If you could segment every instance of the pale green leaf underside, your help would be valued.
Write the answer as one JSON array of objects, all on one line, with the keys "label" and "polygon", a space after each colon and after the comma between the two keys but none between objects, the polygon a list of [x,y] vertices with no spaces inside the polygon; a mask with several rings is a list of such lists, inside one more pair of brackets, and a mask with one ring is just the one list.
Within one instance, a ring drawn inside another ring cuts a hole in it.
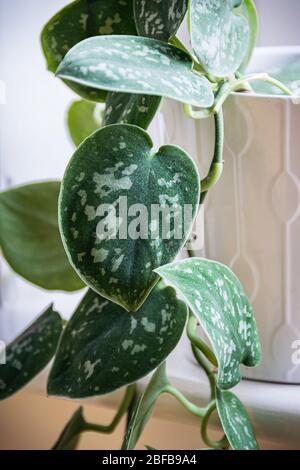
[{"label": "pale green leaf underside", "polygon": [[118,123],[132,124],[137,125],[143,129],[147,129],[151,122],[161,102],[161,97],[157,96],[123,93],[109,92],[106,101],[106,107],[104,115],[103,125],[106,125]]},{"label": "pale green leaf underside", "polygon": [[134,0],[134,13],[137,30],[140,36],[149,37],[162,40],[163,41],[168,41],[177,31],[186,13],[188,4],[188,0],[165,0],[161,1],[153,0]]},{"label": "pale green leaf underside", "polygon": [[171,288],[165,287],[160,282],[155,288],[138,312],[134,314],[127,312],[117,305],[89,290],[65,329],[50,376],[48,386],[48,392],[52,395],[60,395],[72,398],[80,398],[108,393],[125,385],[135,382],[156,368],[171,352],[177,344],[181,336],[185,325],[187,314],[187,307],[180,301],[176,297],[175,291]]},{"label": "pale green leaf underside", "polygon": [[[65,55],[74,45],[87,38],[99,35],[129,34],[136,35],[137,33],[134,21],[133,10],[133,0],[78,0],[66,6],[50,19],[43,29],[41,37],[42,45],[49,70],[56,72],[57,67],[63,59]],[[101,102],[105,99],[106,93],[101,90],[91,88],[83,87],[78,84],[70,82],[65,83],[83,98],[88,100]]]},{"label": "pale green leaf underside", "polygon": [[28,281],[45,289],[52,290],[75,291],[85,286],[70,265],[62,244],[58,226],[58,199],[60,187],[60,183],[55,181],[31,184],[14,188],[0,193],[0,244],[3,255],[13,270]]},{"label": "pale green leaf underside", "polygon": [[221,391],[217,389],[217,407],[219,416],[225,433],[231,446],[235,450],[258,450],[258,444],[256,440],[252,425],[247,412],[242,403],[232,392],[226,391]]},{"label": "pale green leaf underside", "polygon": [[175,47],[154,39],[130,36],[104,36],[90,38],[78,44],[70,50],[58,68],[57,73],[59,77],[84,85],[101,89],[130,93],[165,96],[182,102],[201,107],[209,107],[213,104],[214,98],[211,85],[207,79],[192,71],[192,63],[189,55]]},{"label": "pale green leaf underside", "polygon": [[52,358],[56,350],[57,344],[62,331],[62,320],[58,313],[50,307],[39,317],[19,336],[11,343],[6,347],[6,364],[0,366],[0,400],[7,398],[15,393],[32,380],[49,362]]},{"label": "pale green leaf underside", "polygon": [[132,414],[125,436],[123,447],[124,450],[129,450],[134,449],[144,429],[152,415],[155,404],[156,401],[164,389],[169,383],[166,374],[166,366],[164,362],[154,373],[147,387],[141,397],[136,401],[135,408]]},{"label": "pale green leaf underside", "polygon": [[[173,146],[164,146],[155,154],[150,136],[143,130],[135,126],[124,124],[115,124],[97,131],[78,148],[68,165],[63,181],[59,202],[60,228],[65,247],[71,262],[83,281],[101,295],[131,311],[138,310],[159,278],[152,270],[174,259],[183,246],[187,238],[197,211],[200,186],[199,176],[193,160],[180,148]],[[162,230],[161,214],[158,220],[151,206],[156,204],[160,208],[170,209],[170,229]],[[178,220],[178,213],[183,212],[186,203],[191,211],[190,221],[183,217],[185,224],[178,224],[175,235],[175,224]],[[136,203],[143,205],[143,213],[137,212]],[[100,214],[104,204],[108,205],[107,212]],[[140,230],[140,223],[142,223],[140,235],[136,232]],[[178,227],[182,229],[179,234]]]},{"label": "pale green leaf underside", "polygon": [[235,72],[242,63],[247,52],[250,36],[250,31],[248,21],[237,7],[241,4],[243,0],[190,0],[190,17],[191,39],[193,49],[199,61],[206,71],[217,77],[225,77]]},{"label": "pale green leaf underside", "polygon": [[102,122],[103,118],[103,108],[98,108],[104,105],[97,105],[91,102],[83,100],[79,100],[72,103],[68,110],[67,119],[67,124],[70,136],[72,140],[76,147],[80,145],[84,139],[101,127]]},{"label": "pale green leaf underside", "polygon": [[211,342],[218,360],[218,386],[222,389],[230,389],[240,381],[240,363],[250,367],[257,365],[260,360],[261,354],[260,345],[253,310],[238,279],[228,267],[216,262],[198,258],[194,258],[166,265],[155,271],[180,292],[200,322]]},{"label": "pale green leaf underside", "polygon": [[258,30],[258,17],[256,8],[254,0],[244,0],[240,7],[242,15],[247,19],[249,27],[249,36],[248,47],[247,52],[244,58],[242,63],[239,68],[239,71],[243,73],[246,69],[251,59],[254,49],[256,45]]}]

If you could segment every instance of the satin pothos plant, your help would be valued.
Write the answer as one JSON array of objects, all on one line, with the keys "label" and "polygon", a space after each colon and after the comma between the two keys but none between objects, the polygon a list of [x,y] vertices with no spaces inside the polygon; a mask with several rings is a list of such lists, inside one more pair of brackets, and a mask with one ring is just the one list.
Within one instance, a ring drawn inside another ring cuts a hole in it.
[{"label": "satin pothos plant", "polygon": [[[197,257],[189,245],[186,260],[175,260],[188,242],[196,216],[208,193],[220,178],[223,170],[223,145],[224,133],[222,105],[233,90],[250,90],[250,80],[264,80],[286,93],[292,94],[283,84],[265,74],[244,74],[256,41],[257,17],[254,2],[250,0],[76,0],[59,11],[44,27],[41,38],[48,69],[81,97],[68,110],[69,133],[77,147],[61,180],[31,184],[7,190],[0,194],[1,231],[0,238],[3,256],[16,273],[37,286],[50,290],[74,291],[85,288],[82,299],[69,321],[65,322],[51,306],[20,336],[7,347],[7,364],[0,367],[0,399],[8,398],[26,384],[54,358],[48,381],[48,394],[76,399],[103,395],[125,386],[124,398],[112,423],[108,426],[86,422],[81,408],[74,414],[55,445],[54,449],[75,449],[82,431],[113,432],[123,416],[128,415],[122,449],[134,449],[161,393],[170,394],[201,421],[201,436],[209,448],[257,449],[258,445],[247,412],[239,399],[231,390],[241,379],[240,364],[252,367],[260,362],[261,350],[253,311],[239,281],[229,268],[217,262]],[[177,146],[167,144],[156,151],[147,130],[164,97],[180,102],[189,118],[204,119],[213,116],[215,124],[215,149],[208,175],[200,176],[191,156]],[[207,376],[212,394],[206,407],[200,407],[189,401],[167,378],[165,362],[185,331],[191,344],[191,353]],[[225,434],[219,442],[212,441],[207,433],[210,417],[216,410]],[[185,47],[176,36],[177,30],[187,18],[191,47]],[[135,385],[137,381],[154,372],[142,394]],[[207,342],[199,334],[197,326],[202,326]]]}]

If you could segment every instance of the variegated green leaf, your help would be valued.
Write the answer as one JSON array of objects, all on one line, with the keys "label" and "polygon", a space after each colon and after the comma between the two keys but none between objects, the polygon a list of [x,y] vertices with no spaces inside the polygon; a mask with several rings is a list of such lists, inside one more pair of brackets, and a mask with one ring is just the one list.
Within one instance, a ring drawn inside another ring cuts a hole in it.
[{"label": "variegated green leaf", "polygon": [[69,108],[67,116],[67,123],[69,132],[75,146],[79,146],[81,142],[95,131],[100,128],[103,120],[103,114],[104,110],[101,104],[97,105],[91,102],[83,100],[74,101]]},{"label": "variegated green leaf", "polygon": [[[300,96],[300,59],[291,62],[274,68],[268,71],[271,76],[276,79],[280,81],[290,89],[295,94],[295,98]],[[251,85],[256,93],[272,95],[280,95],[284,93],[278,88],[272,85],[272,84],[261,81],[252,81]]]},{"label": "variegated green leaf", "polygon": [[240,381],[240,363],[250,367],[258,364],[261,356],[260,344],[252,308],[238,279],[228,267],[216,262],[198,258],[193,258],[164,266],[156,270],[165,280],[180,292],[194,313],[199,319],[204,330],[211,342],[218,360],[218,386],[222,389],[230,389]]},{"label": "variegated green leaf", "polygon": [[[42,46],[49,70],[55,73],[59,64],[63,59],[66,53],[75,45],[81,41],[92,36],[120,34],[133,35],[137,35],[133,13],[133,0],[78,0],[68,5],[51,18],[44,28],[41,36]],[[88,100],[101,102],[105,100],[106,92],[98,89],[83,87],[78,84],[71,82],[66,82],[72,89],[83,98]]]},{"label": "variegated green leaf", "polygon": [[176,33],[187,11],[188,4],[188,0],[134,0],[134,12],[136,25],[139,35],[167,41]]},{"label": "variegated green leaf", "polygon": [[99,296],[90,289],[66,327],[61,341],[49,379],[48,390],[51,395],[61,395],[73,398],[79,398],[104,394],[136,381],[156,368],[171,352],[177,344],[181,336],[185,325],[187,314],[187,306],[177,299],[174,289],[165,287],[160,283],[154,289],[138,313],[128,313],[119,306]]},{"label": "variegated green leaf", "polygon": [[59,77],[90,87],[113,91],[141,94],[165,96],[182,102],[201,107],[209,107],[213,104],[214,98],[210,82],[204,77],[192,71],[192,62],[189,55],[183,51],[165,43],[154,39],[130,36],[104,36],[90,38],[80,43],[72,48],[58,67],[57,73]]},{"label": "variegated green leaf", "polygon": [[80,277],[95,291],[130,311],[135,311],[142,305],[159,278],[152,270],[174,259],[184,245],[195,218],[198,206],[200,184],[197,169],[191,158],[180,148],[173,146],[163,146],[154,154],[151,138],[145,131],[135,126],[124,124],[115,124],[101,129],[85,140],[75,153],[71,160],[64,176],[59,205],[61,234],[70,260]]},{"label": "variegated green leaf", "polygon": [[19,336],[10,344],[6,347],[6,364],[0,365],[0,400],[7,398],[17,392],[34,378],[49,362],[52,358],[56,350],[57,344],[62,331],[62,321],[60,315],[53,310],[51,306],[39,317]]},{"label": "variegated green leaf", "polygon": [[0,244],[3,256],[15,272],[30,282],[48,290],[54,290],[75,291],[85,286],[70,265],[62,244],[58,226],[58,199],[61,182],[51,181],[50,182],[36,183],[17,187],[0,193]]},{"label": "variegated green leaf", "polygon": [[198,59],[206,71],[217,77],[225,77],[235,72],[242,63],[247,52],[250,38],[250,31],[249,24],[240,7],[244,0],[190,0],[190,9],[189,14],[190,18],[191,40],[194,51]]},{"label": "variegated green leaf", "polygon": [[153,375],[145,391],[140,398],[136,400],[135,407],[127,428],[122,448],[125,450],[129,450],[134,449],[145,427],[150,419],[151,418],[156,401],[165,388],[169,383],[166,374],[166,366],[164,362],[156,371]]},{"label": "variegated green leaf", "polygon": [[142,128],[147,129],[151,122],[161,102],[161,97],[157,96],[123,93],[109,92],[106,101],[106,107],[104,116],[103,125],[106,125],[118,123],[124,123],[137,125]]},{"label": "variegated green leaf", "polygon": [[231,392],[227,391],[221,391],[217,389],[217,397],[216,402],[219,416],[225,433],[231,446],[235,450],[257,450],[258,446],[252,426],[247,412],[240,400]]}]

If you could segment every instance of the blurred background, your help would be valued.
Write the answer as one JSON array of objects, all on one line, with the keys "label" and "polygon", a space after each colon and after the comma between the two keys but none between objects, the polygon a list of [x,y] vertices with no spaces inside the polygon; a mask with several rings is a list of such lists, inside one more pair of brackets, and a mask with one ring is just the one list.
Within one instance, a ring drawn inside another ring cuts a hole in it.
[{"label": "blurred background", "polygon": [[[40,46],[39,37],[42,28],[49,18],[68,2],[64,0],[0,0],[0,182],[1,188],[35,180],[61,178],[67,163],[74,149],[65,129],[65,115],[67,107],[76,96],[50,73],[46,69],[45,62]],[[46,393],[34,393],[27,388],[7,402],[0,403],[0,449],[47,449],[52,445],[64,424],[78,405],[67,401],[46,398]],[[260,21],[259,46],[300,45],[300,0],[256,0]],[[0,339],[8,341],[20,331],[29,322],[32,315],[30,299],[33,288],[13,276],[5,265],[1,267],[1,284]],[[187,421],[183,424],[176,424],[154,418],[148,427],[143,437],[143,442],[158,448],[179,448],[184,449],[200,447],[199,438],[199,425],[197,420]],[[80,448],[111,449],[118,448],[121,441],[120,431],[114,437],[108,436],[88,435],[83,438]],[[87,415],[89,419],[108,423],[112,414],[111,410],[87,405]],[[64,295],[56,294],[58,305],[66,313],[77,301],[77,295],[68,298],[67,306],[64,306]],[[51,295],[43,293],[35,298],[36,306],[43,308],[45,304],[45,298],[51,300]],[[21,313],[10,317],[12,309]]]}]

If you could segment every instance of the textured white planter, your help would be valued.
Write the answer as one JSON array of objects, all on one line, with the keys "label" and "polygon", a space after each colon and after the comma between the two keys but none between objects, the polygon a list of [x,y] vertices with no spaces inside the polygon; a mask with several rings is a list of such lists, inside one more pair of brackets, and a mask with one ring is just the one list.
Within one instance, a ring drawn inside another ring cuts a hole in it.
[{"label": "textured white planter", "polygon": [[[263,351],[263,362],[257,369],[244,369],[244,377],[269,381],[300,383],[300,364],[293,363],[294,342],[300,339],[300,105],[296,105],[290,98],[234,94],[225,105],[225,169],[223,179],[210,193],[205,210],[205,256],[219,261],[231,267],[242,282],[255,310]],[[187,119],[183,114],[179,104],[167,101],[154,125],[158,143],[175,143],[187,150],[197,161],[202,177],[206,174],[213,150],[213,126],[211,121],[195,121]],[[281,49],[262,49],[256,53],[256,72],[291,60],[291,54],[300,56],[300,49],[293,48]]]}]

